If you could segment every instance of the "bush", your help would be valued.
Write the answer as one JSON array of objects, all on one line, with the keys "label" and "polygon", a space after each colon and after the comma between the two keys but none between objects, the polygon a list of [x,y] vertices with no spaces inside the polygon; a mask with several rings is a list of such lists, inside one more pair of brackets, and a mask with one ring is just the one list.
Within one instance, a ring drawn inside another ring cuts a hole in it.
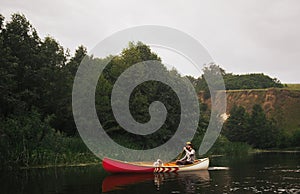
[{"label": "bush", "polygon": [[48,117],[44,120],[41,119],[41,115],[35,110],[34,110],[25,115],[15,115],[11,117],[7,117],[6,119],[2,119],[0,125],[0,130],[2,134],[1,149],[1,155],[5,156],[5,158],[1,158],[1,164],[6,164],[11,165],[15,164],[20,165],[28,165],[30,156],[32,150],[36,149],[41,143],[46,135],[51,130],[49,123],[52,117]]},{"label": "bush", "polygon": [[300,145],[300,129],[296,130],[293,134],[291,138],[292,140],[292,145],[295,146],[299,147]]},{"label": "bush", "polygon": [[99,161],[88,149],[79,137],[67,137],[51,128],[49,124],[51,117],[47,117],[43,121],[40,114],[35,110],[34,110],[25,115],[13,116],[1,120],[0,125],[0,141],[0,168],[4,168],[18,166],[27,166],[40,165],[55,164],[53,165],[62,164],[69,164]]},{"label": "bush", "polygon": [[246,143],[242,142],[230,142],[226,137],[221,135],[217,140],[213,147],[212,147],[208,153],[208,155],[236,155],[247,154],[254,150],[252,148],[252,147]]}]

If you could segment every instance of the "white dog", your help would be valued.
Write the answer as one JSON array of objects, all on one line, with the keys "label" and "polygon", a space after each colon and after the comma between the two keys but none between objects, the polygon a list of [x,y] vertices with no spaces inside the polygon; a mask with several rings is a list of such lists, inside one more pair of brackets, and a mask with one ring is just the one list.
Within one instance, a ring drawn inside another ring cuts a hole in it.
[{"label": "white dog", "polygon": [[158,159],[157,160],[157,161],[153,163],[153,166],[156,167],[161,167],[163,164],[162,160]]}]

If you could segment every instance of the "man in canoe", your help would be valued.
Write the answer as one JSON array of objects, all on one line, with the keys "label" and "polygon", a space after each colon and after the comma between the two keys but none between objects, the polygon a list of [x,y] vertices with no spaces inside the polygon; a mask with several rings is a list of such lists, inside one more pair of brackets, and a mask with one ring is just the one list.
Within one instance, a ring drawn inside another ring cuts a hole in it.
[{"label": "man in canoe", "polygon": [[195,159],[195,151],[192,147],[192,146],[191,142],[187,142],[185,147],[183,149],[185,152],[185,156],[181,159],[176,161],[176,164],[179,165],[193,164],[193,163]]}]

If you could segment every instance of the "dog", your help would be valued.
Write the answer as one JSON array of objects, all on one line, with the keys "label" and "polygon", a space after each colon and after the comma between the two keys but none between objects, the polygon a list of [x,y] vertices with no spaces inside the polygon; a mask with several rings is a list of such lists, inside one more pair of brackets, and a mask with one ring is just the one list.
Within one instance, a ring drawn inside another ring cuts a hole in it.
[{"label": "dog", "polygon": [[153,163],[154,168],[155,167],[159,167],[163,166],[163,164],[162,160],[158,159],[157,160],[157,161]]}]

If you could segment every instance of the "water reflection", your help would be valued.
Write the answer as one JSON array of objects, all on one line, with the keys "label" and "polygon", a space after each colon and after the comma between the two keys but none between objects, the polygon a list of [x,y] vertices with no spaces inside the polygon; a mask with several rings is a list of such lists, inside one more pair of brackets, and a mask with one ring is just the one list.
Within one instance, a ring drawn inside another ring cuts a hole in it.
[{"label": "water reflection", "polygon": [[103,193],[107,192],[124,188],[124,187],[129,185],[138,183],[146,181],[153,180],[154,176],[154,174],[148,173],[146,174],[122,174],[110,175],[106,177],[105,178],[102,183],[102,191]]},{"label": "water reflection", "polygon": [[[209,186],[210,176],[209,171],[204,171],[189,172],[181,173],[159,173],[151,174],[153,173],[143,174],[124,174],[110,175],[105,178],[102,183],[102,192],[104,193],[117,190],[124,189],[132,185],[136,185],[144,182],[151,183],[155,189],[155,190],[160,191],[165,184],[170,181],[177,181],[181,191],[185,191],[185,193],[195,193],[196,189],[196,185]],[[175,190],[173,193],[180,192]]]},{"label": "water reflection", "polygon": [[197,187],[208,187],[210,184],[210,178],[209,171],[195,171],[197,172],[182,173],[178,175],[178,180],[180,183],[178,184],[182,186],[181,190],[183,190],[185,194],[186,193],[189,194],[196,193]]},{"label": "water reflection", "polygon": [[[113,194],[132,194],[136,193],[140,194],[189,193],[203,193],[207,194],[214,193],[300,193],[300,153],[262,153],[260,154],[254,154],[238,157],[220,157],[211,159],[211,166],[208,171],[203,171],[174,174],[143,174],[121,175],[108,175],[100,165],[83,167],[67,167],[23,170],[14,172],[0,172],[0,193],[3,194],[38,194],[43,193],[52,194],[56,193],[65,194],[99,194],[102,192]],[[227,166],[225,167],[215,167],[217,166]]]}]

